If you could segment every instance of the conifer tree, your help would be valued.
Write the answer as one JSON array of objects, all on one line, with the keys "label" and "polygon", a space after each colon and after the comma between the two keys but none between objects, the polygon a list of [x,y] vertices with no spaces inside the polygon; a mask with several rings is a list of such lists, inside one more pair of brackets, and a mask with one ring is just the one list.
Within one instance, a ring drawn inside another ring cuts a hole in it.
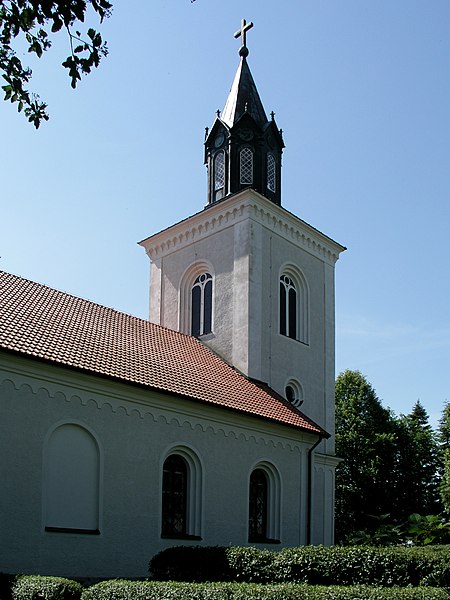
[{"label": "conifer tree", "polygon": [[348,370],[338,376],[336,383],[336,453],[343,461],[336,472],[336,541],[345,541],[354,531],[367,530],[376,522],[371,516],[380,516],[391,512],[396,490],[396,480],[397,440],[395,419],[391,411],[383,407],[371,385],[359,371]]},{"label": "conifer tree", "polygon": [[438,515],[441,509],[438,486],[439,476],[439,463],[438,448],[436,436],[429,422],[429,417],[421,402],[417,401],[409,415],[401,415],[397,422],[398,430],[399,459],[398,464],[398,480],[397,484],[398,496],[396,504],[398,508],[398,518],[405,519],[411,514],[416,513],[423,515]]},{"label": "conifer tree", "polygon": [[450,403],[446,402],[443,409],[442,416],[439,422],[438,436],[439,446],[439,453],[441,465],[441,479],[439,485],[439,489],[442,505],[445,512],[450,514]]}]

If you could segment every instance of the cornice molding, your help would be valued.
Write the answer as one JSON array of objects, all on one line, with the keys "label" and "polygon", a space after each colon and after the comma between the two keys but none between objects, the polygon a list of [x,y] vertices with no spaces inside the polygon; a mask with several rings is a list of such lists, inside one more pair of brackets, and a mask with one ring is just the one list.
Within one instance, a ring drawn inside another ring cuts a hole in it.
[{"label": "cornice molding", "polygon": [[155,423],[160,422],[181,427],[187,426],[193,430],[199,429],[205,432],[210,430],[215,434],[221,434],[228,438],[251,440],[258,444],[289,449],[300,453],[307,451],[317,438],[304,432],[296,432],[295,438],[289,435],[290,430],[281,430],[277,424],[267,423],[257,423],[245,415],[232,415],[215,407],[200,405],[175,397],[170,398],[166,395],[155,392],[151,393],[129,388],[123,384],[106,381],[99,381],[84,374],[66,373],[67,379],[48,365],[30,365],[32,369],[22,368],[21,361],[15,360],[2,372],[0,368],[0,386],[11,386],[16,392],[28,390],[37,399],[52,398],[62,403],[78,404],[85,407],[94,407],[99,410],[105,409],[130,418],[146,419],[151,418]]},{"label": "cornice molding", "polygon": [[202,211],[138,243],[146,250],[151,261],[157,261],[165,256],[205,238],[210,235],[226,229],[246,219],[251,219],[276,234],[323,261],[333,265],[338,259],[340,253],[344,251],[345,247],[336,242],[288,211],[271,202],[253,190],[247,189],[223,200],[215,204],[210,205]]}]

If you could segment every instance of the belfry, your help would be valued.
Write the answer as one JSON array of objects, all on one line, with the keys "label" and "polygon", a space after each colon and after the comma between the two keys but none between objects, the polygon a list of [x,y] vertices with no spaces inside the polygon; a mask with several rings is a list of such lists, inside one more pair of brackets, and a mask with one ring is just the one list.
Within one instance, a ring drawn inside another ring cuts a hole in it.
[{"label": "belfry", "polygon": [[218,112],[217,116],[211,128],[207,133],[205,143],[205,160],[208,170],[208,202],[213,203],[228,195],[247,188],[253,189],[277,204],[281,205],[281,158],[284,145],[281,131],[277,128],[273,112],[268,120],[247,62],[248,50],[246,43],[246,32],[254,25],[242,20],[241,29],[235,33],[235,37],[241,37],[240,63],[222,113]]}]

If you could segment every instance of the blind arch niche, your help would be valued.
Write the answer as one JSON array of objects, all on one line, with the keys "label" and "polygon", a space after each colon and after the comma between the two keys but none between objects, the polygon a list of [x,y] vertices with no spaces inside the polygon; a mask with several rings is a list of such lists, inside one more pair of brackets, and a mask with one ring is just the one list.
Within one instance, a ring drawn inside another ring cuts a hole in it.
[{"label": "blind arch niche", "polygon": [[90,431],[80,424],[72,422],[58,425],[50,431],[46,441],[44,452],[44,488],[43,492],[44,526],[46,531],[60,531],[95,534],[99,532],[100,498],[100,450],[96,439]]}]

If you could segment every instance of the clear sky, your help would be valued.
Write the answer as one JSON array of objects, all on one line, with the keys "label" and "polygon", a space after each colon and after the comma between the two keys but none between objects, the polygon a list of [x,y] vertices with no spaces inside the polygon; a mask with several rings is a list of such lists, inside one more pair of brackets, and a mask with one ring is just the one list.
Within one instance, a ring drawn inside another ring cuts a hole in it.
[{"label": "clear sky", "polygon": [[222,109],[239,62],[238,43],[233,36],[243,17],[255,24],[248,34],[249,64],[267,113],[274,110],[285,141],[282,182],[283,206],[348,248],[336,265],[336,372],[358,368],[370,380],[383,404],[405,415],[419,398],[435,424],[450,393],[450,69],[450,0],[226,0],[116,0],[112,17],[101,28],[111,50],[107,59],[73,91],[61,63],[67,54],[69,42],[61,31],[51,51],[38,62],[24,54],[21,59],[35,70],[31,86],[49,105],[51,120],[36,131],[12,105],[0,103],[0,268],[143,318],[148,314],[149,262],[138,241],[202,209],[206,201],[206,172],[203,162],[204,127],[212,125],[216,109]]}]

